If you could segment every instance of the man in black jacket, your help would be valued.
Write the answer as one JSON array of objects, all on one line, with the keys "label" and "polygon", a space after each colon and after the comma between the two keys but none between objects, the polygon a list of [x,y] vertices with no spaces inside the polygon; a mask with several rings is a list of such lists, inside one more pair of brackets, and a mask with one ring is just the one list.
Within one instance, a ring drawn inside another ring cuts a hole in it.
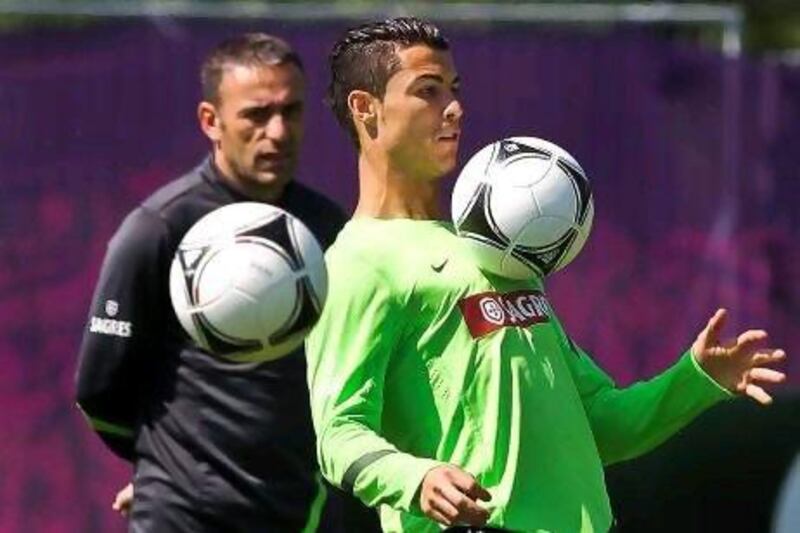
[{"label": "man in black jacket", "polygon": [[[327,495],[317,471],[302,349],[273,362],[240,364],[219,359],[194,345],[174,315],[169,296],[169,267],[182,236],[203,215],[223,205],[241,201],[262,201],[281,207],[302,220],[326,248],[344,223],[345,215],[331,200],[292,180],[303,130],[304,74],[300,59],[285,41],[265,34],[246,34],[221,43],[205,60],[201,72],[203,100],[198,107],[199,125],[212,144],[211,155],[194,170],[162,187],[133,210],[110,241],[90,310],[89,322],[81,346],[77,376],[77,400],[91,426],[115,454],[134,463],[133,501],[130,513],[130,531],[314,531]],[[327,524],[322,529],[333,530],[339,525]]]}]

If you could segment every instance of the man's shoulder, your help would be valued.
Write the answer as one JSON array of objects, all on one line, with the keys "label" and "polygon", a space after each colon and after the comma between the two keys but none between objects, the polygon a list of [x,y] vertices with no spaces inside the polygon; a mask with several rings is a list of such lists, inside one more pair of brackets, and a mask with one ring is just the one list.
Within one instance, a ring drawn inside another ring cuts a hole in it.
[{"label": "man's shoulder", "polygon": [[171,239],[171,235],[182,228],[187,228],[200,216],[210,208],[206,205],[212,196],[210,187],[202,174],[204,165],[202,164],[188,172],[171,180],[153,192],[127,215],[112,239],[112,243],[124,244],[128,246],[157,247],[163,239]]},{"label": "man's shoulder", "polygon": [[187,173],[169,182],[154,192],[140,205],[140,209],[159,219],[173,236],[179,239],[201,217],[217,208],[235,201],[229,192],[223,187],[216,183],[207,160]]},{"label": "man's shoulder", "polygon": [[163,213],[172,207],[176,204],[189,198],[200,189],[207,188],[207,183],[203,178],[204,164],[201,164],[182,175],[171,180],[156,190],[141,203],[140,207],[157,214]]}]

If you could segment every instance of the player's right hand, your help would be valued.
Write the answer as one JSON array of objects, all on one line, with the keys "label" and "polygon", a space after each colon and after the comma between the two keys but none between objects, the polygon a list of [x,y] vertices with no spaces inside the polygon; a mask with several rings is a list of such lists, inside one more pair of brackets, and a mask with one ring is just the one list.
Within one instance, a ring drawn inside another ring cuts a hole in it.
[{"label": "player's right hand", "polygon": [[488,491],[478,484],[473,476],[452,465],[443,465],[431,469],[425,476],[422,482],[420,492],[420,506],[426,516],[446,526],[459,525],[481,526],[485,524],[489,516],[489,511],[477,504],[478,500],[488,501],[492,498]]},{"label": "player's right hand", "polygon": [[132,483],[128,483],[125,487],[118,492],[112,504],[112,509],[120,513],[122,516],[127,517],[131,508],[134,496]]}]

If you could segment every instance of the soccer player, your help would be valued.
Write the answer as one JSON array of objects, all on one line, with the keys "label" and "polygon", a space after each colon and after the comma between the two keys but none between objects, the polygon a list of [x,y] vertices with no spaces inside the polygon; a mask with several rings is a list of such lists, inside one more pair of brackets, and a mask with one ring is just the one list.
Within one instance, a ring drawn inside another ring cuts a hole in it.
[{"label": "soccer player", "polygon": [[111,240],[90,309],[90,320],[81,345],[77,378],[77,401],[93,428],[111,450],[134,464],[134,482],[115,499],[115,508],[124,512],[132,499],[129,527],[134,532],[273,531],[315,530],[326,494],[318,476],[306,382],[306,365],[302,349],[274,362],[246,364],[227,362],[197,348],[179,324],[170,304],[168,277],[173,254],[186,231],[204,214],[231,202],[258,201],[280,206],[301,219],[325,246],[330,244],[346,218],[334,203],[293,179],[303,127],[304,75],[301,60],[288,44],[273,36],[258,33],[238,36],[218,45],[203,62],[201,74],[203,98],[197,110],[200,127],[211,143],[211,155],[196,168],[155,192],[130,213]]},{"label": "soccer player", "polygon": [[[454,531],[495,531],[606,532],[612,527],[613,519],[604,481],[603,465],[637,456],[659,444],[708,407],[738,392],[767,404],[771,398],[763,386],[783,380],[783,373],[764,366],[784,358],[783,351],[766,347],[766,332],[751,330],[724,344],[718,341],[726,311],[717,311],[678,363],[655,379],[620,390],[565,333],[547,302],[542,280],[514,281],[479,271],[448,222],[441,221],[438,195],[440,179],[454,168],[464,112],[458,98],[459,80],[447,42],[435,25],[412,17],[367,24],[347,32],[335,45],[330,56],[329,104],[357,146],[360,193],[356,211],[327,253],[331,289],[322,317],[306,342],[312,410],[322,472],[333,484],[353,492],[369,506],[379,506],[385,531],[433,532],[450,525]],[[508,301],[514,296],[536,304],[542,319],[529,327],[491,323],[476,305],[482,296]]]}]

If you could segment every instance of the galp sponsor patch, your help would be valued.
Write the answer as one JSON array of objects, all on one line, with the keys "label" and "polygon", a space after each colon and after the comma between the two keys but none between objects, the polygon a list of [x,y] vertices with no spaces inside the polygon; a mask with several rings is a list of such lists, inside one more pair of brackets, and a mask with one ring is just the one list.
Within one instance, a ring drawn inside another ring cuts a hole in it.
[{"label": "galp sponsor patch", "polygon": [[506,293],[486,292],[469,296],[459,301],[459,305],[469,330],[473,338],[479,338],[504,327],[527,327],[534,324],[550,321],[551,309],[545,297],[540,291],[525,290]]}]

